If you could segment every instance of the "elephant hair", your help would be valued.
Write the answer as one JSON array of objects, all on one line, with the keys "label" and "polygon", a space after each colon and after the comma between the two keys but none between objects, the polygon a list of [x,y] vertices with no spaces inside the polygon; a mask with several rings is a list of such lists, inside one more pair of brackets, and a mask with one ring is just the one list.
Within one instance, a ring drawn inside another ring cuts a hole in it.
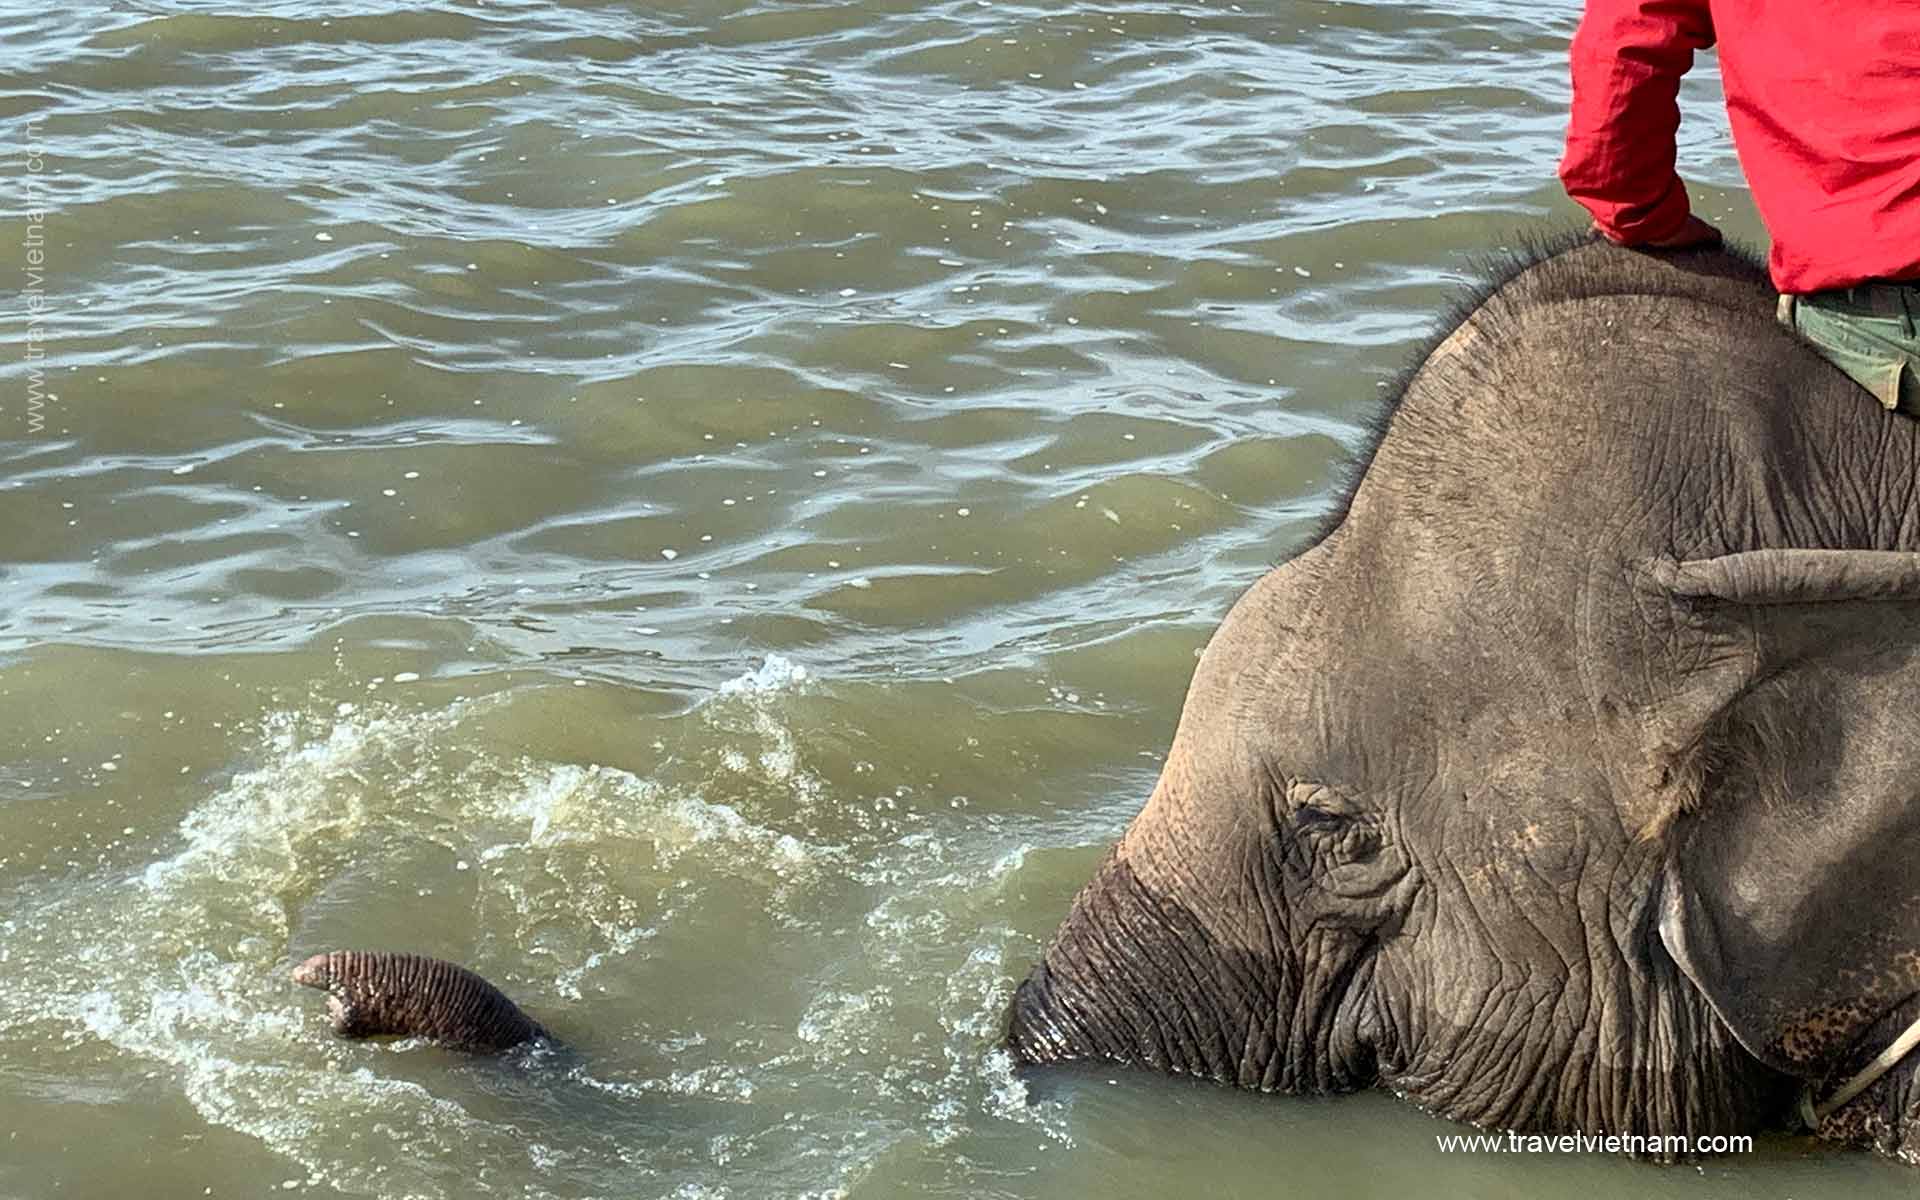
[{"label": "elephant hair", "polygon": [[1330,505],[1295,554],[1322,542],[1346,521],[1354,495],[1393,423],[1410,388],[1441,347],[1469,323],[1495,337],[1518,315],[1545,304],[1606,295],[1676,295],[1730,309],[1732,297],[1711,287],[1710,281],[1732,280],[1771,306],[1774,294],[1763,260],[1746,247],[1730,244],[1706,252],[1663,256],[1686,261],[1686,271],[1677,271],[1661,259],[1649,255],[1629,284],[1625,284],[1615,255],[1569,253],[1585,246],[1605,247],[1584,229],[1546,233],[1519,233],[1494,253],[1470,257],[1464,278],[1430,332],[1415,345],[1384,390],[1386,398],[1370,414],[1361,440],[1333,487]]}]

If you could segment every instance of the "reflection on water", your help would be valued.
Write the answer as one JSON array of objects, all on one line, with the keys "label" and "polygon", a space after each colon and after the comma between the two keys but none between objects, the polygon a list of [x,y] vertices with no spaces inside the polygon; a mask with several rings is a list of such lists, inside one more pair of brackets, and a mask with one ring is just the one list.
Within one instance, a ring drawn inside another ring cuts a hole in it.
[{"label": "reflection on water", "polygon": [[[1383,1097],[1291,1102],[1096,1070],[1017,1079],[996,1048],[1008,996],[1099,854],[1149,789],[1197,648],[1231,599],[1313,525],[1378,393],[1476,253],[1569,210],[1553,185],[1573,5],[840,3],[267,3],[241,15],[161,0],[128,8],[42,7],[0,27],[0,126],[15,149],[2,245],[39,248],[44,308],[0,310],[8,342],[46,348],[0,367],[0,1109],[0,1193],[426,1196],[1107,1195],[1270,1194],[1277,1178],[1316,1192],[1843,1194],[1907,1186],[1881,1163],[1778,1141],[1750,1160],[1663,1171],[1598,1159],[1441,1158],[1429,1139],[1448,1128]],[[399,945],[471,963],[567,1038],[569,1053],[482,1062],[419,1046],[338,1043],[285,969],[312,950]],[[1690,87],[1687,159],[1703,210],[1753,237],[1709,77]]]}]

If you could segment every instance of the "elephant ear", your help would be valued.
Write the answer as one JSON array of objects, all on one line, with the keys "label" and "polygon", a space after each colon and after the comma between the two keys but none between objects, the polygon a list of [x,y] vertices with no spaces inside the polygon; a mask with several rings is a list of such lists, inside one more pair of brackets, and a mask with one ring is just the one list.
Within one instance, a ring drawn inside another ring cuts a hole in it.
[{"label": "elephant ear", "polygon": [[1643,582],[1671,608],[1669,648],[1681,681],[1657,729],[1661,753],[1680,754],[1685,764],[1673,772],[1688,800],[1659,821],[1667,852],[1658,919],[1663,945],[1744,1047],[1765,1064],[1814,1083],[1829,1075],[1870,1026],[1920,989],[1920,601],[1920,554],[1861,550],[1764,550],[1693,561],[1662,560],[1647,564]]}]

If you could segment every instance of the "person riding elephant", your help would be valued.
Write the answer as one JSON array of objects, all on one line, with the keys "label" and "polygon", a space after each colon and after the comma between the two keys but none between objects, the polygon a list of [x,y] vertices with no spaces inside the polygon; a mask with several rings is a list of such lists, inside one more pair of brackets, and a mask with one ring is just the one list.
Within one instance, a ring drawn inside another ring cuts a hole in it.
[{"label": "person riding elephant", "polygon": [[1686,189],[1676,170],[1677,89],[1696,52],[1717,44],[1732,136],[1770,239],[1769,273],[1780,295],[1777,316],[1889,408],[1920,415],[1920,165],[1920,129],[1915,98],[1920,92],[1920,6],[1903,0],[1865,0],[1838,8],[1816,4],[1768,4],[1761,0],[1589,0],[1571,47],[1573,102],[1560,178],[1569,194],[1592,214],[1594,231],[1619,244],[1669,249],[1716,244],[1720,233],[1690,210]]}]

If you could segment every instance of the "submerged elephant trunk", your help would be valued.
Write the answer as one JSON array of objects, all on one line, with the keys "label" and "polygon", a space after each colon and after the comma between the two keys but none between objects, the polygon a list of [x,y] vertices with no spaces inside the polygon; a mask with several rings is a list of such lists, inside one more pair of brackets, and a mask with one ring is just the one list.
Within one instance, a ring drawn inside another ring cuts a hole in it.
[{"label": "submerged elephant trunk", "polygon": [[1292,1086],[1297,1065],[1267,1014],[1290,1004],[1296,992],[1271,956],[1226,944],[1203,925],[1186,903],[1156,891],[1116,852],[1079,896],[1045,956],[1015,993],[1006,1044],[1020,1062],[1036,1064],[1089,1060],[1123,1063],[1263,1090]]},{"label": "submerged elephant trunk", "polygon": [[415,954],[356,951],[334,951],[311,956],[292,970],[293,982],[328,993],[328,1015],[334,1032],[341,1037],[418,1036],[450,1048],[479,1052],[496,1052],[535,1040],[552,1041],[551,1035],[483,977],[455,964]]},{"label": "submerged elephant trunk", "polygon": [[1172,986],[1186,979],[1185,954],[1176,943],[1179,923],[1147,894],[1127,863],[1111,854],[1092,883],[1077,896],[1062,930],[1042,960],[1016,991],[1008,1036],[1009,1047],[1022,1063],[1045,1063],[1092,1059],[1130,1063],[1213,1078],[1227,1079],[1234,1048],[1226,1045],[1219,1024],[1192,1010],[1195,988]]}]

